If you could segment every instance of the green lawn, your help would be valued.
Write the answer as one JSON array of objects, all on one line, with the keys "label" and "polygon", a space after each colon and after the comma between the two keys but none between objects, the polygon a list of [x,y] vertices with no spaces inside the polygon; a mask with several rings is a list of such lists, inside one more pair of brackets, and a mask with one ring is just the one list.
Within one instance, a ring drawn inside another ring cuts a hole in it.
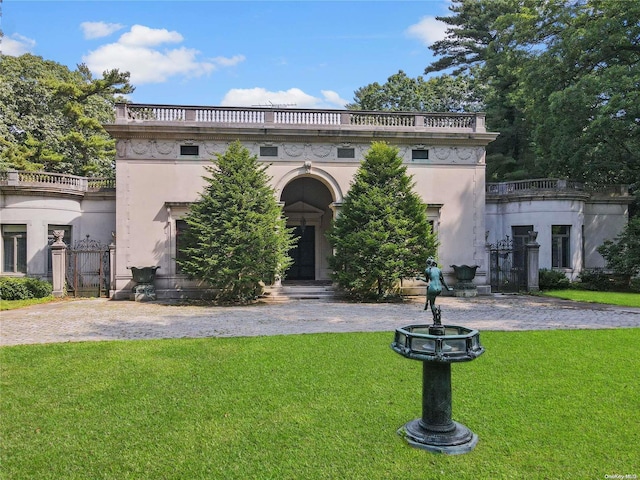
[{"label": "green lawn", "polygon": [[640,474],[640,354],[640,328],[584,331],[486,332],[480,334],[487,353],[470,363],[453,364],[453,418],[471,428],[481,438],[474,452],[449,457],[412,449],[394,432],[406,422],[421,415],[421,364],[395,354],[389,347],[393,333],[325,334],[249,338],[76,343],[0,348],[0,479],[392,479],[409,478],[430,479],[601,479],[613,474]]},{"label": "green lawn", "polygon": [[16,309],[39,304],[48,303],[56,301],[60,301],[61,299],[50,296],[48,297],[34,299],[20,300],[4,300],[0,299],[0,311]]},{"label": "green lawn", "polygon": [[608,304],[621,306],[640,307],[640,293],[601,292],[581,290],[567,289],[565,290],[556,290],[543,292],[544,295],[559,298],[577,301]]}]

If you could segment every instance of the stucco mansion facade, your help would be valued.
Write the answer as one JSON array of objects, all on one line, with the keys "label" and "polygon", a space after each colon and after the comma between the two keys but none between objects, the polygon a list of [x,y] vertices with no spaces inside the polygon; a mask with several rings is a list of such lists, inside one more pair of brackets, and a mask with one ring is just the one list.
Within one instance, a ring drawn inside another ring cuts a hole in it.
[{"label": "stucco mansion facade", "polygon": [[268,166],[268,175],[289,224],[301,236],[287,279],[327,281],[331,274],[327,260],[332,251],[324,233],[339,212],[356,170],[373,141],[383,141],[397,147],[415,183],[414,189],[427,205],[427,215],[439,240],[438,261],[452,282],[452,265],[478,265],[475,281],[481,292],[489,291],[489,246],[509,237],[518,239],[532,229],[538,232],[540,268],[558,268],[574,279],[582,269],[605,266],[596,249],[605,239],[614,238],[627,223],[629,196],[625,188],[604,192],[588,192],[579,184],[557,180],[485,184],[485,148],[498,134],[486,131],[484,114],[448,113],[403,113],[261,108],[203,107],[118,104],[115,123],[104,126],[117,142],[115,182],[44,173],[6,172],[0,174],[0,199],[2,234],[2,275],[50,276],[49,249],[53,230],[64,230],[67,245],[87,238],[111,247],[109,290],[113,298],[129,298],[133,285],[130,267],[158,266],[155,283],[159,299],[192,295],[201,286],[182,275],[176,265],[184,214],[205,188],[205,169],[217,153],[223,153],[236,139]]}]

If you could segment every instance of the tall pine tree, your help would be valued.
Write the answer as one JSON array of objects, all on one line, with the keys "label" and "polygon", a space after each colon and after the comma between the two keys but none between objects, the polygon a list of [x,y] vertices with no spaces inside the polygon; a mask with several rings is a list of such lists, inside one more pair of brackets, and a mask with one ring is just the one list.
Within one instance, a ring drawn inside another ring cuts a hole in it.
[{"label": "tall pine tree", "polygon": [[365,157],[356,174],[340,214],[335,221],[328,236],[335,252],[330,261],[335,281],[352,297],[358,299],[382,299],[395,293],[401,279],[413,277],[422,271],[428,257],[436,253],[436,241],[426,217],[426,206],[413,190],[414,184],[404,165],[397,149],[382,142],[374,142]]},{"label": "tall pine tree", "polygon": [[204,177],[207,185],[199,200],[192,205],[185,219],[188,228],[184,235],[184,247],[177,262],[183,272],[193,278],[205,281],[215,289],[217,301],[221,303],[248,303],[261,294],[262,282],[270,284],[287,269],[291,262],[288,254],[293,242],[291,231],[287,229],[281,208],[276,201],[273,188],[269,184],[270,179],[266,172],[267,166],[262,164],[237,140],[228,149],[224,154],[218,154],[213,166],[206,167],[209,177]]},{"label": "tall pine tree", "polygon": [[101,78],[95,78],[83,63],[73,71],[64,65],[29,54],[16,57],[0,54],[0,169],[36,170],[94,177],[114,177],[115,141],[105,130],[102,124],[114,122],[114,102],[124,100],[120,95],[132,93],[134,89],[129,82],[129,73],[116,70],[105,71]]}]

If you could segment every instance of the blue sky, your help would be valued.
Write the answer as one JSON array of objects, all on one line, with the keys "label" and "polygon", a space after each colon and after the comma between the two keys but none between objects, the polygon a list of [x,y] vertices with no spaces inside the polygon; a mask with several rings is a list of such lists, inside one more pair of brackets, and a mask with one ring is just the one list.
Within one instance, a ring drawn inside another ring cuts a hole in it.
[{"label": "blue sky", "polygon": [[374,82],[384,83],[389,76],[401,70],[413,77],[423,74],[424,68],[434,59],[427,45],[444,36],[445,26],[433,17],[449,15],[448,0],[405,1],[49,1],[3,0],[2,5],[2,53],[7,55],[34,54],[74,68],[78,63],[86,63],[95,74],[113,68],[131,72],[131,82],[137,89],[129,98],[136,103],[245,106],[275,104],[288,104],[303,108],[340,108],[352,100],[355,89]]}]

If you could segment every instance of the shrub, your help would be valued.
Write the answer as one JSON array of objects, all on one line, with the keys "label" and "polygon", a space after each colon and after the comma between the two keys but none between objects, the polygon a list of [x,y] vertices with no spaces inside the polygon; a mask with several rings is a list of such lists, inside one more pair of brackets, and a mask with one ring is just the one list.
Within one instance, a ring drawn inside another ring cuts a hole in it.
[{"label": "shrub", "polygon": [[381,142],[374,142],[359,167],[349,191],[343,202],[341,213],[335,220],[328,236],[335,253],[329,260],[333,278],[349,297],[358,300],[385,300],[395,298],[398,286],[402,279],[414,277],[421,273],[428,257],[436,254],[436,239],[430,228],[426,215],[426,207],[414,189],[414,183],[397,148]]},{"label": "shrub", "polygon": [[570,282],[564,273],[556,270],[540,269],[539,272],[539,286],[541,290],[552,290],[565,289],[570,287]]},{"label": "shrub", "polygon": [[607,263],[607,267],[619,275],[625,275],[628,281],[633,277],[640,275],[640,217],[636,217],[629,221],[621,233],[617,236],[615,240],[606,240],[597,250],[605,259]]},{"label": "shrub", "polygon": [[23,279],[3,277],[4,278],[0,278],[0,298],[4,300],[21,300],[33,298],[28,289],[26,284]]},{"label": "shrub", "polygon": [[599,291],[616,291],[623,292],[632,290],[630,283],[630,278],[628,275],[613,273],[609,273],[605,271],[597,269],[585,270],[579,276],[579,283],[573,284],[578,288],[586,290]]},{"label": "shrub", "polygon": [[43,298],[51,295],[52,291],[52,285],[48,282],[43,281],[33,278],[0,277],[0,298],[3,300],[24,300],[34,298]]},{"label": "shrub", "polygon": [[52,284],[48,282],[39,280],[35,278],[25,278],[24,280],[27,287],[33,296],[33,298],[42,298],[50,296],[52,293]]},{"label": "shrub", "polygon": [[288,254],[294,242],[291,230],[287,228],[282,209],[275,199],[274,190],[269,184],[270,178],[266,172],[268,165],[263,164],[237,141],[232,143],[224,154],[218,154],[212,165],[205,167],[210,176],[204,178],[207,184],[199,199],[192,204],[185,220],[188,226],[184,236],[184,247],[181,252],[183,256],[177,259],[178,264],[189,277],[204,281],[216,290],[215,300],[224,304],[247,303],[254,300],[262,291],[262,284],[272,283],[277,277],[282,276],[292,261]]}]

